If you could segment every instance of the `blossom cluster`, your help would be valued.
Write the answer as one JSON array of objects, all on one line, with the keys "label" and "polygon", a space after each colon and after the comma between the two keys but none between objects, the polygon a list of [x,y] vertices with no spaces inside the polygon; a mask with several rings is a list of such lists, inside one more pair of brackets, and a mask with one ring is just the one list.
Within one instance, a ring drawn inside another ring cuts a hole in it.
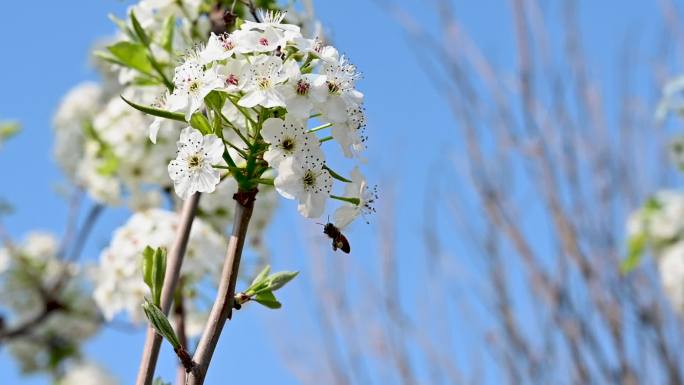
[{"label": "blossom cluster", "polygon": [[[271,183],[282,197],[298,201],[298,211],[307,218],[318,218],[324,214],[327,200],[331,197],[345,202],[335,215],[339,227],[349,224],[356,216],[373,211],[375,192],[368,187],[357,165],[351,180],[341,176],[329,166],[323,147],[330,140],[337,143],[345,157],[359,160],[365,148],[366,137],[364,133],[366,121],[363,105],[363,94],[355,88],[360,74],[345,56],[319,38],[304,38],[299,26],[284,23],[284,13],[262,12],[259,21],[245,20],[233,33],[211,34],[207,43],[187,53],[182,63],[174,69],[173,88],[167,92],[159,109],[150,113],[157,116],[149,131],[151,141],[156,142],[160,125],[168,116],[167,112],[180,113],[173,118],[190,123],[181,132],[176,159],[169,163],[168,172],[177,194],[184,199],[196,192],[212,193],[221,180],[233,176],[242,187],[254,181],[263,182],[265,173],[275,173]],[[335,179],[349,184],[343,196],[332,195]],[[318,136],[329,129],[328,136]]]},{"label": "blossom cluster", "polygon": [[[142,280],[141,255],[146,246],[154,248],[163,247],[168,250],[174,241],[179,219],[176,213],[160,209],[151,209],[134,214],[125,225],[116,230],[109,246],[101,252],[99,265],[92,271],[95,284],[94,299],[107,320],[111,320],[119,313],[125,312],[133,322],[139,322],[145,319],[141,307],[144,297],[149,295],[149,290]],[[219,268],[227,245],[224,237],[201,219],[194,220],[182,267],[180,280],[183,284],[185,301],[184,305],[187,318],[188,335],[193,336],[201,331],[205,315],[202,308],[196,302],[196,296],[200,285],[204,282],[214,282],[218,280]]]},{"label": "blossom cluster", "polygon": [[[0,304],[11,316],[4,327],[10,329],[35,319],[46,309],[45,299],[48,294],[49,302],[54,310],[39,324],[31,330],[31,338],[12,339],[7,343],[8,350],[18,361],[23,371],[28,373],[49,370],[54,365],[52,361],[57,354],[63,357],[74,357],[79,355],[79,346],[98,331],[100,323],[94,304],[86,289],[86,281],[78,265],[64,260],[60,254],[59,242],[53,234],[42,232],[32,232],[27,235],[23,241],[0,249],[0,273],[2,281]],[[53,288],[60,284],[65,286],[57,294],[53,293]]]},{"label": "blossom cluster", "polygon": [[71,365],[65,373],[57,380],[56,385],[69,385],[73,384],[84,385],[117,385],[118,381],[112,377],[112,375],[99,365],[89,362],[78,362],[77,364]]},{"label": "blossom cluster", "polygon": [[627,233],[632,242],[639,245],[648,244],[655,258],[665,293],[674,307],[680,312],[684,312],[684,192],[672,190],[664,190],[658,192],[647,202],[645,206],[631,214],[627,223]]},{"label": "blossom cluster", "polygon": [[[138,111],[131,109],[118,95],[107,99],[103,98],[104,90],[95,83],[85,83],[73,89],[64,100],[57,111],[54,121],[55,135],[55,157],[67,176],[77,185],[87,191],[92,198],[102,204],[111,205],[121,204],[125,196],[130,197],[129,204],[132,209],[144,208],[159,205],[161,200],[160,190],[170,185],[163,166],[175,155],[175,138],[172,129],[162,131],[165,135],[159,142],[159,146],[148,145],[145,132],[139,128],[148,126],[151,121],[149,117]],[[123,95],[152,102],[158,90],[141,88],[127,88],[122,90]],[[167,121],[166,125],[174,124]]]}]

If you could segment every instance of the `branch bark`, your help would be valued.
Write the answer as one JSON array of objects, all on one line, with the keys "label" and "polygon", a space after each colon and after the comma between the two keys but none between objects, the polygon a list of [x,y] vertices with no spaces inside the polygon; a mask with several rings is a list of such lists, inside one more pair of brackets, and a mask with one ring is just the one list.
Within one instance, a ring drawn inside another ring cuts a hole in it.
[{"label": "branch bark", "polygon": [[[186,326],[185,311],[182,293],[183,281],[180,279],[178,291],[175,292],[174,307],[174,316],[176,327],[176,334],[180,342],[181,346],[186,347],[188,346],[188,341],[186,333]],[[178,362],[177,369],[176,384],[181,385],[185,385],[186,371],[185,365],[181,362]]]},{"label": "branch bark", "polygon": [[[165,274],[161,298],[161,309],[164,314],[168,315],[173,299],[174,292],[178,282],[181,268],[189,237],[192,225],[196,212],[200,196],[200,193],[195,193],[185,201],[182,207],[181,216],[174,243],[171,248],[167,260],[167,268]],[[148,327],[143,353],[141,359],[137,378],[136,385],[151,385],[154,377],[155,368],[159,353],[162,338],[156,333],[152,327]]]},{"label": "branch bark", "polygon": [[187,385],[202,385],[225,322],[232,317],[233,303],[241,256],[249,222],[251,218],[257,189],[247,191],[240,191],[233,197],[236,201],[233,227],[227,253],[222,272],[216,299],[211,310],[208,321],[197,348],[193,360],[196,364],[193,370],[188,374]]}]

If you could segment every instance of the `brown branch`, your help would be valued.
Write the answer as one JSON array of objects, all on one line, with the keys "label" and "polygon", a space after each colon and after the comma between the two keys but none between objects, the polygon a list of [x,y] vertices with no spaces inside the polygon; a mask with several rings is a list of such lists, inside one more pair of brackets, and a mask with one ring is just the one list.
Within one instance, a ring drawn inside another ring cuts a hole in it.
[{"label": "brown branch", "polygon": [[213,305],[205,328],[193,358],[196,364],[194,368],[189,374],[187,381],[187,385],[199,385],[203,384],[215,349],[226,321],[231,318],[235,293],[235,288],[238,275],[242,251],[250,219],[252,215],[257,189],[246,191],[240,190],[233,196],[236,201],[233,228],[222,272],[216,299]]},{"label": "brown branch", "polygon": [[[188,346],[188,341],[186,333],[186,317],[183,296],[183,281],[182,278],[179,282],[174,301],[174,309],[173,313],[176,327],[175,330],[177,336],[182,347]],[[180,352],[175,352],[178,354],[181,361],[177,369],[176,383],[179,385],[185,385],[187,368],[193,366],[188,366],[188,362],[189,360],[191,365],[191,357],[186,358],[185,355],[189,355],[187,351],[183,349],[184,354]]]},{"label": "brown branch", "polygon": [[[179,278],[184,255],[188,243],[193,220],[195,216],[200,197],[200,193],[195,193],[184,202],[181,212],[180,222],[176,232],[174,244],[172,246],[168,255],[167,264],[161,297],[161,309],[164,314],[168,315]],[[157,334],[151,326],[147,329],[146,339],[136,382],[136,385],[150,385],[153,379],[157,360],[159,353],[162,337]]]}]

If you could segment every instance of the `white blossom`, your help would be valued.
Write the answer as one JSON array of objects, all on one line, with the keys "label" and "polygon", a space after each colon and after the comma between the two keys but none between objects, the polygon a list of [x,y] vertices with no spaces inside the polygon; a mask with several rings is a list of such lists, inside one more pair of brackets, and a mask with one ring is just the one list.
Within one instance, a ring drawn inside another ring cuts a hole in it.
[{"label": "white blossom", "polygon": [[306,53],[312,54],[321,59],[325,62],[330,62],[334,63],[339,61],[339,54],[336,48],[328,45],[324,45],[322,40],[318,37],[313,38],[315,39],[298,38],[294,39],[295,43],[297,47],[301,52]]},{"label": "white blossom", "polygon": [[83,155],[84,131],[87,125],[92,123],[93,117],[101,107],[102,90],[96,83],[86,82],[77,86],[67,93],[60,105],[53,119],[53,124],[55,135],[54,155],[58,164],[68,177],[74,179],[80,162]]},{"label": "white blossom", "polygon": [[285,35],[272,28],[268,28],[262,31],[238,31],[235,33],[240,39],[246,50],[253,52],[258,52],[265,53],[274,51],[285,46],[287,42]]},{"label": "white blossom", "polygon": [[349,107],[347,111],[347,120],[342,123],[333,124],[331,131],[333,137],[340,146],[346,158],[350,158],[357,156],[365,150],[365,142],[366,138],[363,132],[366,124],[366,118],[363,109],[358,107]]},{"label": "white blossom", "polygon": [[226,64],[222,64],[217,67],[217,74],[224,84],[220,89],[229,93],[238,93],[243,87],[246,79],[249,75],[249,69],[248,62],[243,59],[235,59],[231,60],[228,60]]},{"label": "white blossom", "polygon": [[246,51],[238,47],[238,42],[233,34],[225,34],[217,35],[212,32],[210,37],[206,45],[199,53],[199,64],[206,64],[214,61],[218,61],[228,59],[235,53],[244,51]]},{"label": "white blossom", "polygon": [[349,107],[357,107],[363,100],[363,94],[354,88],[355,82],[360,76],[355,66],[349,63],[345,57],[341,57],[339,62],[324,62],[323,67],[323,72],[326,77],[326,82],[328,90],[329,96],[326,100],[320,107],[326,117],[331,121],[337,123],[344,123],[348,118],[347,112]]},{"label": "white blossom", "polygon": [[287,75],[283,69],[283,62],[279,57],[267,56],[261,56],[252,64],[244,87],[245,95],[239,100],[238,104],[243,107],[251,108],[260,105],[267,108],[276,107],[285,107],[285,103],[284,98],[277,86],[287,80]]},{"label": "white blossom", "polygon": [[175,191],[182,199],[186,199],[196,192],[212,193],[220,180],[220,172],[213,166],[221,163],[224,146],[221,140],[214,134],[204,136],[198,131],[188,126],[182,131],[178,146],[178,153],[177,158],[168,164],[168,173],[174,183]]},{"label": "white blossom", "polygon": [[245,20],[241,28],[242,30],[253,31],[272,31],[283,35],[286,39],[290,40],[296,37],[301,36],[300,27],[295,25],[282,23],[286,15],[284,12],[268,10],[270,11],[259,10],[258,13],[260,22],[256,22],[248,20]]},{"label": "white blossom", "polygon": [[680,241],[665,248],[660,256],[657,260],[657,264],[663,287],[665,293],[675,309],[679,312],[684,312],[684,242]]},{"label": "white blossom", "polygon": [[[93,272],[93,280],[95,287],[93,297],[107,320],[111,320],[117,313],[126,312],[134,323],[145,319],[140,306],[145,295],[149,295],[149,290],[143,282],[140,264],[142,252],[146,246],[170,248],[174,240],[179,219],[176,213],[158,209],[152,209],[134,214],[123,226],[116,230],[109,246],[101,253],[99,265]],[[222,236],[197,217],[193,223],[189,241],[181,273],[182,278],[189,288],[207,278],[213,278],[218,274],[226,244]]]},{"label": "white blossom", "polygon": [[657,207],[645,207],[632,214],[629,219],[627,224],[629,236],[641,233],[646,233],[651,240],[657,243],[669,242],[682,236],[684,232],[684,193],[672,190],[663,190],[655,194],[651,199],[651,206],[655,205]]},{"label": "white blossom", "polygon": [[315,105],[320,105],[326,102],[328,92],[326,84],[326,77],[318,74],[301,74],[298,65],[293,61],[289,61],[290,65],[286,62],[285,69],[288,78],[288,82],[278,87],[283,96],[288,113],[300,119],[308,119],[310,116]]},{"label": "white blossom", "polygon": [[344,198],[355,198],[359,200],[359,204],[346,203],[336,210],[334,217],[335,225],[339,228],[343,228],[347,226],[360,215],[362,216],[369,215],[375,212],[373,205],[377,199],[377,193],[375,189],[368,186],[365,178],[361,173],[358,167],[355,167],[351,174],[352,183],[348,183],[345,188]]},{"label": "white blossom", "polygon": [[212,90],[223,87],[223,82],[218,76],[214,67],[206,69],[193,54],[181,65],[176,68],[173,82],[175,87],[173,92],[168,96],[167,101],[168,106],[171,111],[185,111],[185,119],[189,121],[193,113],[197,111],[202,105],[205,96],[209,94]]},{"label": "white blossom", "polygon": [[72,366],[67,370],[65,375],[56,383],[59,385],[117,385],[118,383],[105,369],[100,366],[93,363],[85,362],[80,362],[77,364]]},{"label": "white blossom", "polygon": [[308,218],[319,218],[323,213],[325,208],[325,204],[332,188],[333,181],[328,171],[323,168],[323,161],[322,154],[317,147],[311,146],[312,151],[301,159],[290,157],[281,162],[278,168],[278,174],[274,181],[275,188],[282,196],[288,199],[294,199],[298,200],[298,211],[304,216]]},{"label": "white blossom", "polygon": [[302,123],[288,114],[285,118],[285,120],[277,118],[270,118],[263,123],[263,127],[261,131],[262,136],[266,142],[270,144],[269,148],[264,155],[264,159],[273,167],[277,168],[281,162],[290,157],[302,158],[313,153],[319,153],[318,149],[311,149],[314,142],[318,148],[316,137],[308,133]]}]

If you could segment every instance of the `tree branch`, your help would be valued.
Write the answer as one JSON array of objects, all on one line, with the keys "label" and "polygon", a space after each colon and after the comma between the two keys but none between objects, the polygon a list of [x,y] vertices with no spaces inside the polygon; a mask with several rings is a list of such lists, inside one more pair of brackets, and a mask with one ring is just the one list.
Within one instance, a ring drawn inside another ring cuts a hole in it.
[{"label": "tree branch", "polygon": [[[176,334],[181,344],[181,346],[186,347],[188,346],[188,341],[186,333],[186,322],[185,311],[182,292],[183,290],[183,280],[179,280],[178,289],[175,294],[174,305],[174,315]],[[180,361],[177,367],[177,379],[176,381],[177,385],[184,385],[186,376],[186,365]]]},{"label": "tree branch", "polygon": [[253,209],[257,189],[247,191],[240,190],[234,197],[236,201],[233,227],[227,253],[222,272],[216,299],[211,310],[209,318],[193,359],[196,364],[194,368],[188,375],[187,385],[202,385],[204,380],[215,349],[226,320],[231,318],[235,293],[235,288],[238,275],[242,251]]},{"label": "tree branch", "polygon": [[[176,234],[175,240],[168,255],[167,261],[167,265],[161,297],[161,309],[164,314],[168,315],[173,298],[173,295],[179,279],[181,267],[189,238],[190,232],[197,208],[200,196],[200,193],[195,193],[185,201],[182,208],[180,222]],[[152,327],[148,327],[147,334],[136,383],[136,385],[151,385],[154,376],[155,368],[159,352],[162,339],[154,330]]]}]

